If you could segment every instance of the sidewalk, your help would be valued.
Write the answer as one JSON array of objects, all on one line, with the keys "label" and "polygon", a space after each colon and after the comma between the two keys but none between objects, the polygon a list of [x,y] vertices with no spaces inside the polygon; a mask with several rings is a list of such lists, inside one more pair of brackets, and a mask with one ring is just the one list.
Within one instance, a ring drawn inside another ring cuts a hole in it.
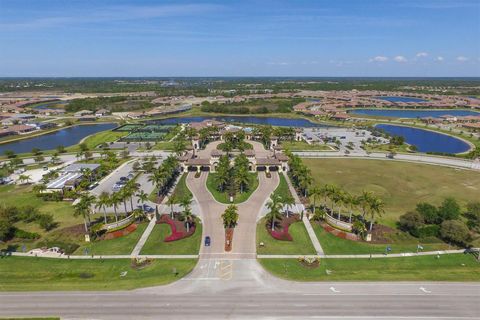
[{"label": "sidewalk", "polygon": [[94,259],[92,260],[101,259],[121,259],[142,258],[165,259],[196,259],[200,256],[196,255],[138,255],[134,257],[130,255],[71,255],[59,254],[51,255],[53,254],[39,255],[30,254],[28,253],[13,252],[8,255],[22,257],[52,258],[55,259],[60,259],[85,260]]},{"label": "sidewalk", "polygon": [[347,255],[349,254],[341,255],[257,255],[257,259],[295,259],[303,257],[317,257],[329,259],[354,259],[377,258],[395,258],[402,257],[425,256],[439,255],[450,254],[455,254],[464,253],[465,249],[460,249],[458,250],[446,250],[436,251],[420,252],[416,253],[412,252],[392,254],[369,254]]},{"label": "sidewalk", "polygon": [[[304,214],[302,220],[304,224],[310,239],[312,243],[317,254],[323,256],[324,254],[323,248],[322,248],[320,243],[316,235],[306,214]],[[292,184],[287,174],[283,173],[282,173],[284,176],[287,182],[290,192],[294,198],[297,205],[301,206],[301,208],[305,208],[304,207],[299,198],[297,193]]]}]

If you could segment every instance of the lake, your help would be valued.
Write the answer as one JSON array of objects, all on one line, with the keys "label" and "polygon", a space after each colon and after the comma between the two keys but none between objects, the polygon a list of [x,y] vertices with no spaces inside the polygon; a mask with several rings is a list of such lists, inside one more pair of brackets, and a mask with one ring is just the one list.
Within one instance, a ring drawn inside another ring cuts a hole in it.
[{"label": "lake", "polygon": [[444,134],[412,127],[401,126],[386,124],[377,124],[375,127],[383,130],[393,136],[402,136],[408,144],[416,146],[418,151],[423,152],[455,153],[460,153],[468,151],[470,148],[469,144],[457,138]]},{"label": "lake", "polygon": [[212,117],[202,116],[198,116],[196,117],[182,117],[168,118],[159,120],[155,120],[147,121],[147,123],[162,124],[168,125],[181,123],[200,122],[204,120],[214,120],[226,122],[233,122],[249,124],[268,125],[276,126],[295,127],[329,127],[328,125],[324,125],[311,122],[305,119],[295,119],[285,118],[267,117],[245,116],[216,116]]},{"label": "lake", "polygon": [[427,100],[419,98],[402,96],[378,96],[373,98],[377,99],[392,102],[423,102],[427,101]]},{"label": "lake", "polygon": [[57,146],[62,145],[66,147],[77,144],[84,138],[89,135],[117,127],[116,123],[104,123],[102,124],[80,125],[59,130],[48,134],[8,143],[4,144],[0,144],[0,154],[3,154],[6,150],[10,150],[16,153],[24,153],[31,152],[32,148],[37,148],[41,150],[51,150],[56,148]]},{"label": "lake", "polygon": [[34,109],[51,109],[58,108],[60,104],[61,105],[67,103],[64,101],[56,101],[52,102],[48,102],[36,105],[37,106],[31,107]]},{"label": "lake", "polygon": [[348,113],[360,115],[377,116],[387,117],[402,118],[420,118],[429,117],[438,118],[442,116],[448,115],[457,116],[469,116],[473,115],[480,116],[480,112],[477,112],[468,110],[448,109],[444,110],[406,109],[399,110],[397,109],[365,109],[353,109],[348,111]]}]

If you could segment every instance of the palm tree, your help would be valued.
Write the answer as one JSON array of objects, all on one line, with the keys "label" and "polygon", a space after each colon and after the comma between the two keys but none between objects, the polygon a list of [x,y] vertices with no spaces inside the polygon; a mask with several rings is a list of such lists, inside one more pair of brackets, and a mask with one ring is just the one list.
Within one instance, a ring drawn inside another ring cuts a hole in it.
[{"label": "palm tree", "polygon": [[110,196],[107,192],[103,191],[99,196],[96,202],[95,207],[98,209],[103,209],[104,215],[104,223],[107,223],[107,218],[106,209],[109,205],[110,207]]},{"label": "palm tree", "polygon": [[385,212],[384,208],[385,206],[384,202],[380,199],[376,197],[372,197],[369,204],[369,209],[370,217],[371,217],[369,230],[371,233],[372,229],[375,216],[380,216]]},{"label": "palm tree", "polygon": [[295,205],[295,199],[290,195],[292,194],[288,194],[287,196],[282,199],[283,203],[286,208],[286,216],[288,219],[289,215],[289,210],[290,206],[291,206]]},{"label": "palm tree", "polygon": [[162,189],[163,186],[165,182],[164,175],[160,170],[156,170],[149,176],[148,181],[153,183],[157,189],[158,191],[157,195],[160,196]]},{"label": "palm tree", "polygon": [[313,209],[312,211],[315,216],[316,204],[317,197],[321,195],[322,193],[321,189],[315,186],[314,187],[310,189],[309,193],[313,200]]},{"label": "palm tree", "polygon": [[140,190],[140,192],[135,195],[138,197],[137,202],[142,204],[142,210],[144,210],[144,207],[145,203],[148,199],[148,194],[146,193],[142,190]]},{"label": "palm tree", "polygon": [[337,187],[336,190],[333,195],[333,200],[336,205],[338,205],[338,220],[341,220],[341,213],[342,203],[344,199],[344,192],[341,188]]},{"label": "palm tree", "polygon": [[26,175],[22,174],[17,178],[23,183],[26,183],[24,182],[28,183],[31,179],[30,175]]},{"label": "palm tree", "polygon": [[130,199],[131,209],[133,213],[134,208],[133,205],[133,198],[140,189],[140,185],[138,184],[133,180],[130,180],[124,188],[128,189],[126,191]]},{"label": "palm tree", "polygon": [[114,193],[110,195],[109,204],[110,205],[113,207],[115,216],[115,220],[118,221],[118,214],[117,212],[118,204],[122,201],[118,193]]},{"label": "palm tree", "polygon": [[353,212],[356,206],[359,205],[359,197],[356,196],[349,193],[346,193],[346,195],[345,204],[349,206],[349,223],[352,223],[352,218]]},{"label": "palm tree", "polygon": [[229,205],[222,215],[223,223],[225,228],[234,228],[237,224],[239,216],[237,206],[233,205]]},{"label": "palm tree", "polygon": [[369,205],[373,196],[371,192],[367,191],[364,190],[360,196],[358,197],[358,201],[361,206],[362,210],[362,215],[364,219],[366,215],[369,208]]},{"label": "palm tree", "polygon": [[246,170],[244,166],[237,168],[235,171],[235,178],[234,176],[235,183],[239,188],[240,189],[240,193],[243,193],[246,188],[249,184],[250,182],[250,178],[248,170],[248,166]]},{"label": "palm tree", "polygon": [[330,208],[331,207],[332,214],[334,214],[334,204],[336,203],[335,199],[339,190],[339,189],[336,185],[331,184],[325,185],[326,192],[326,196],[328,197],[331,202]]},{"label": "palm tree", "polygon": [[224,191],[226,186],[230,183],[231,178],[231,174],[230,161],[227,155],[224,155],[220,157],[219,162],[217,167],[216,182],[219,188],[222,193]]},{"label": "palm tree", "polygon": [[74,205],[74,216],[76,217],[78,216],[82,216],[84,220],[85,231],[88,233],[89,232],[91,208],[95,201],[95,197],[91,195],[87,194],[82,194],[78,203]]},{"label": "palm tree", "polygon": [[168,198],[166,203],[170,206],[170,212],[172,220],[174,218],[173,207],[177,202],[177,198],[175,194],[173,192]]},{"label": "palm tree", "polygon": [[124,205],[125,214],[126,216],[128,215],[127,204],[127,200],[129,197],[129,190],[125,186],[118,192],[117,193],[119,198]]},{"label": "palm tree", "polygon": [[188,195],[181,199],[180,204],[183,208],[183,211],[182,216],[185,221],[187,229],[187,234],[189,231],[190,223],[193,217],[193,213],[191,211],[191,207],[192,197],[189,195]]},{"label": "palm tree", "polygon": [[281,209],[283,206],[281,197],[278,194],[274,193],[270,196],[270,200],[267,204],[267,209],[268,207],[269,211],[266,216],[267,221],[269,221],[271,225],[271,229],[273,232],[275,228],[275,224],[276,220],[281,218],[281,212],[280,214]]},{"label": "palm tree", "polygon": [[33,186],[32,191],[37,194],[37,196],[44,192],[46,189],[46,185],[42,183],[43,184],[37,184]]}]

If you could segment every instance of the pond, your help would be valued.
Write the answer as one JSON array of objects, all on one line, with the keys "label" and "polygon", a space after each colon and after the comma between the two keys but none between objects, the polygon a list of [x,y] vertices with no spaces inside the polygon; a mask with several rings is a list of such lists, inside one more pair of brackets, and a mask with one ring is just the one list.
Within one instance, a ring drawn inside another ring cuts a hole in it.
[{"label": "pond", "polygon": [[3,144],[0,144],[0,154],[3,154],[6,150],[10,150],[16,153],[24,153],[31,152],[32,148],[37,148],[41,150],[51,150],[56,148],[57,146],[62,145],[66,147],[79,143],[82,139],[92,134],[107,130],[114,129],[117,125],[114,123],[101,123],[103,124],[80,125],[63,129],[47,134],[22,140],[12,142]]},{"label": "pond", "polygon": [[469,144],[461,140],[451,136],[427,130],[411,127],[386,124],[379,124],[374,127],[383,130],[393,136],[402,136],[408,144],[416,146],[418,151],[423,152],[451,153],[450,154],[466,152],[470,149]]},{"label": "pond", "polygon": [[392,102],[416,102],[423,102],[427,101],[427,100],[419,98],[403,96],[377,96],[373,98],[377,99]]},{"label": "pond", "polygon": [[329,127],[328,125],[324,125],[311,122],[305,119],[280,118],[276,117],[267,117],[245,116],[217,116],[213,117],[201,116],[195,117],[179,117],[156,120],[147,121],[147,123],[162,124],[176,124],[181,123],[200,122],[204,120],[214,120],[226,122],[233,122],[249,124],[268,125],[276,126],[295,127]]},{"label": "pond", "polygon": [[411,109],[410,109],[364,109],[355,109],[347,111],[352,114],[372,116],[392,117],[397,118],[420,118],[429,117],[438,118],[442,116],[448,115],[457,116],[480,116],[480,112],[478,112],[467,110],[450,109],[440,110]]}]

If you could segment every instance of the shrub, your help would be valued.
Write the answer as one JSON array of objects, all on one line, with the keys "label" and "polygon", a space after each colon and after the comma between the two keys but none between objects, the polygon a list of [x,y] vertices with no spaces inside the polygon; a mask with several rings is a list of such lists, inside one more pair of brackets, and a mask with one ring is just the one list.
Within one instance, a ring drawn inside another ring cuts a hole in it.
[{"label": "shrub", "polygon": [[15,228],[14,235],[15,238],[26,239],[34,240],[35,239],[39,239],[40,237],[40,235],[38,233],[30,232],[25,231],[17,228]]},{"label": "shrub", "polygon": [[402,230],[410,232],[420,227],[424,224],[424,219],[418,212],[414,211],[412,212],[408,212],[400,217],[399,220],[399,225]]},{"label": "shrub", "polygon": [[55,228],[55,227],[59,224],[54,221],[53,215],[49,214],[39,214],[37,217],[36,221],[44,230],[49,231]]},{"label": "shrub", "polygon": [[38,218],[39,214],[38,209],[30,205],[28,205],[24,207],[19,209],[18,212],[17,217],[17,221],[22,221],[26,223],[30,223],[34,221]]},{"label": "shrub", "polygon": [[63,194],[60,192],[53,192],[49,193],[43,193],[40,195],[43,200],[46,201],[58,201],[56,202],[63,200]]},{"label": "shrub", "polygon": [[441,237],[447,241],[450,241],[454,243],[464,245],[468,241],[469,237],[469,231],[465,223],[461,221],[457,220],[447,220],[442,223],[440,233]]},{"label": "shrub", "polygon": [[438,224],[442,222],[440,216],[439,217],[439,212],[436,207],[428,203],[418,203],[416,207],[416,210],[419,214],[423,216],[425,223],[430,224]]},{"label": "shrub", "polygon": [[453,198],[446,198],[442,203],[438,210],[439,215],[442,220],[442,221],[449,220],[455,220],[459,218],[461,212],[460,207],[456,200]]},{"label": "shrub", "polygon": [[439,235],[440,231],[440,226],[438,225],[425,225],[411,231],[411,234],[415,236],[416,237],[423,238],[432,237],[436,237]]},{"label": "shrub", "polygon": [[54,240],[53,241],[47,240],[45,240],[38,243],[38,247],[47,247],[49,248],[54,247],[58,247],[62,249],[65,254],[69,255],[75,252],[79,247],[79,245],[75,243],[66,242]]},{"label": "shrub", "polygon": [[480,227],[480,202],[472,202],[467,205],[467,210],[464,215],[468,220],[468,224],[472,229]]}]

